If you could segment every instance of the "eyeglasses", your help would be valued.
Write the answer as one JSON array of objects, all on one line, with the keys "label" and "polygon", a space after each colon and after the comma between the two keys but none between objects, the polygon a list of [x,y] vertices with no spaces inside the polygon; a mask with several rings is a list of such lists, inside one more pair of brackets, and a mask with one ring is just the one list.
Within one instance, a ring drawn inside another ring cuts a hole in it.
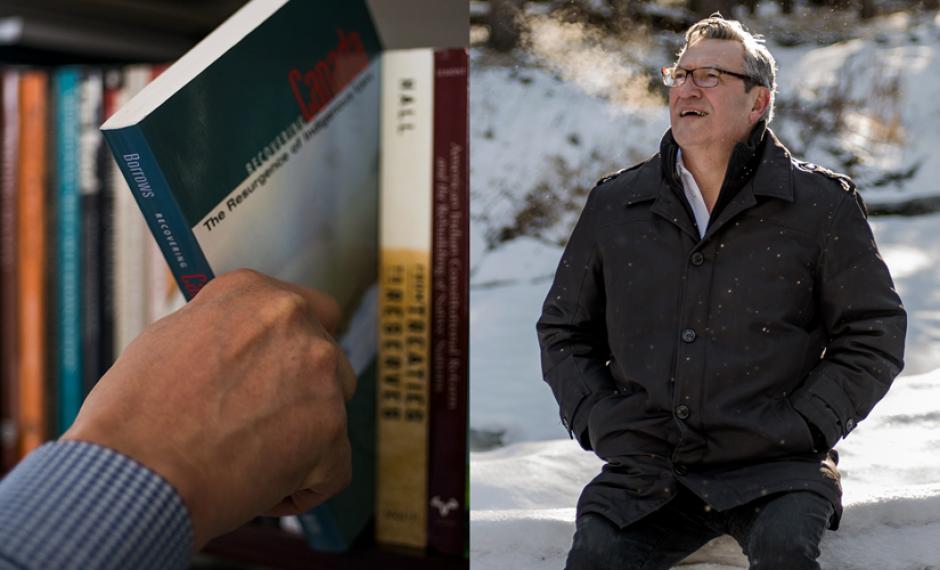
[{"label": "eyeglasses", "polygon": [[691,75],[693,83],[700,88],[710,88],[718,86],[721,74],[728,75],[758,84],[761,83],[747,75],[737,73],[714,67],[701,67],[694,69],[688,69],[678,66],[665,66],[661,68],[662,80],[665,85],[669,87],[680,87],[685,83],[687,78]]}]

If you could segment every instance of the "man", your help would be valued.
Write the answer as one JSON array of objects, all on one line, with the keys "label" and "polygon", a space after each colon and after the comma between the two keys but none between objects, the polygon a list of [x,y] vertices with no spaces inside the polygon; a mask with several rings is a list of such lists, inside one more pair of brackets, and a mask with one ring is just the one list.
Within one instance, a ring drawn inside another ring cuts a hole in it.
[{"label": "man", "polygon": [[216,278],[182,309],[150,326],[130,345],[88,396],[74,424],[58,442],[47,444],[30,454],[0,482],[0,568],[165,569],[186,567],[192,550],[260,514],[283,515],[303,513],[345,487],[351,475],[351,453],[344,404],[355,390],[355,375],[328,332],[340,321],[337,304],[320,293],[242,269]]},{"label": "man", "polygon": [[671,567],[714,537],[729,533],[739,542],[753,569],[817,569],[818,546],[825,528],[837,529],[841,513],[841,486],[833,446],[867,416],[901,369],[906,316],[887,269],[877,251],[860,196],[846,177],[792,158],[766,125],[772,118],[776,64],[766,47],[737,22],[715,16],[692,25],[676,64],[662,70],[669,94],[671,127],[653,159],[602,180],[591,193],[563,255],[538,324],[544,378],[553,390],[570,435],[607,462],[579,499],[576,529],[568,569],[650,569]]}]

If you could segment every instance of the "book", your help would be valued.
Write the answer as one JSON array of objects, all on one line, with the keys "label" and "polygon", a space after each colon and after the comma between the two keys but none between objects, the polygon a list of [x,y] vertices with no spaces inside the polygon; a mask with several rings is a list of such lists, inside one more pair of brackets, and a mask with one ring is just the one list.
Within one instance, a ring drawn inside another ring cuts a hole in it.
[{"label": "book", "polygon": [[17,345],[17,318],[16,271],[17,168],[19,135],[19,72],[13,69],[6,69],[0,72],[0,161],[0,454],[0,472],[13,467],[17,461],[17,442],[18,438],[17,413],[18,406],[17,371],[18,358]]},{"label": "book", "polygon": [[20,79],[19,104],[19,154],[17,178],[18,195],[17,214],[17,292],[18,296],[17,333],[19,345],[19,357],[17,362],[18,414],[18,451],[20,458],[42,444],[47,437],[49,421],[45,388],[47,368],[46,361],[46,323],[47,301],[46,276],[46,212],[47,138],[47,100],[48,78],[44,71],[33,70],[23,72]]},{"label": "book", "polygon": [[465,49],[435,50],[434,58],[433,131],[433,209],[432,224],[429,431],[428,520],[428,544],[431,549],[445,554],[462,555],[467,547],[468,513],[466,501],[466,469],[459,468],[466,460],[469,347],[469,203],[468,138],[468,55]]},{"label": "book", "polygon": [[382,149],[381,184],[379,350],[377,413],[379,450],[376,519],[376,537],[381,542],[419,548],[427,546],[427,501],[429,358],[431,298],[432,138],[433,50],[423,49],[395,50],[383,53],[382,100]]},{"label": "book", "polygon": [[101,129],[133,197],[186,299],[191,299],[213,276],[242,266],[321,290],[336,298],[344,315],[339,338],[359,377],[359,390],[347,409],[354,464],[353,481],[345,491],[302,518],[306,525],[324,532],[307,534],[311,543],[328,550],[345,550],[372,518],[374,483],[374,389],[377,267],[379,62],[380,42],[366,3],[360,0],[323,7],[315,2],[251,1],[143,89],[103,124]]},{"label": "book", "polygon": [[42,383],[44,407],[44,429],[46,438],[55,438],[58,434],[59,406],[59,368],[58,364],[59,328],[59,291],[58,236],[59,199],[58,182],[59,178],[58,143],[59,125],[57,119],[58,98],[59,94],[55,84],[55,73],[57,68],[35,68],[46,75],[45,122],[45,159],[43,163],[45,184],[43,209],[45,213],[43,248],[41,254],[45,273],[43,282],[45,322],[42,327],[43,337],[44,377]]},{"label": "book", "polygon": [[[98,257],[99,267],[98,273],[99,289],[99,321],[98,353],[99,369],[95,378],[86,377],[85,382],[86,393],[90,391],[97,379],[105,373],[116,357],[115,346],[115,329],[117,301],[116,300],[117,258],[115,198],[119,185],[115,178],[126,186],[108,147],[101,134],[102,143],[98,152],[97,172],[100,184],[98,233],[100,245]],[[110,67],[103,70],[104,87],[102,97],[102,119],[108,119],[117,109],[117,103],[123,81],[123,69]]]},{"label": "book", "polygon": [[101,228],[102,206],[102,180],[99,167],[101,147],[104,143],[98,128],[101,122],[104,85],[101,70],[88,68],[84,73],[80,88],[78,125],[79,133],[79,168],[80,254],[80,271],[81,373],[81,399],[87,394],[102,374],[102,366],[100,345],[102,337],[102,289],[101,268],[104,249]]},{"label": "book", "polygon": [[82,73],[78,67],[64,67],[55,71],[52,78],[55,97],[54,117],[56,128],[55,152],[57,164],[55,189],[57,213],[55,228],[56,250],[56,300],[55,307],[57,338],[55,385],[57,389],[57,436],[70,426],[77,414],[83,398],[82,366],[81,279],[80,257],[81,253],[81,217],[79,207],[79,110]]},{"label": "book", "polygon": [[[154,237],[148,233],[146,241],[147,274],[145,288],[147,292],[147,322],[153,322],[182,307],[185,301],[165,260],[158,244]],[[151,78],[155,78],[166,69],[167,65],[156,65],[151,70]]]}]

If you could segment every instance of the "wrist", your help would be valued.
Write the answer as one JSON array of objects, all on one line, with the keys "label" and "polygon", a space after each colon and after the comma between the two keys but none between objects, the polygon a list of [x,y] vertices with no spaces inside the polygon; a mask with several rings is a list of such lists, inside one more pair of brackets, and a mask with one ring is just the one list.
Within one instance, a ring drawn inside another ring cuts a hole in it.
[{"label": "wrist", "polygon": [[214,535],[209,527],[205,511],[199,498],[205,495],[199,491],[200,485],[199,470],[192,466],[187,457],[153,446],[138,445],[126,428],[104,429],[77,422],[60,437],[59,441],[71,441],[87,443],[106,448],[135,462],[160,478],[173,490],[183,503],[189,517],[192,530],[194,551],[198,551]]}]

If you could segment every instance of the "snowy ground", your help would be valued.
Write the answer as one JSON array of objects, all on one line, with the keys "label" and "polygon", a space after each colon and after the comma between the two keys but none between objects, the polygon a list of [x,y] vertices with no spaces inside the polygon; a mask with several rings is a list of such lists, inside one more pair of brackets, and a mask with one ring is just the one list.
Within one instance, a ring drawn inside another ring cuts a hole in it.
[{"label": "snowy ground", "polygon": [[[822,545],[822,568],[844,570],[923,570],[940,568],[940,431],[940,411],[940,371],[901,378],[873,413],[840,447],[846,509],[839,532],[827,532]],[[601,461],[565,438],[547,441],[517,443],[493,451],[471,454],[471,554],[473,569],[561,569],[574,529],[574,503],[583,486],[598,473]],[[747,567],[737,543],[725,537],[714,542],[692,558],[690,568],[714,570]]]},{"label": "snowy ground", "polygon": [[[471,79],[471,185],[473,190],[471,328],[471,428],[506,447],[471,454],[471,556],[474,569],[560,569],[573,534],[574,506],[581,489],[600,469],[600,461],[568,440],[558,421],[556,404],[541,378],[534,325],[562,249],[551,242],[567,234],[569,218],[540,233],[540,239],[521,237],[487,250],[486,233],[512,217],[525,193],[538,183],[591,185],[601,174],[653,154],[669,121],[664,107],[642,101],[614,104],[560,67],[542,65],[476,66]],[[940,248],[933,245],[940,230],[940,214],[912,218],[880,217],[872,220],[875,235],[910,315],[905,372],[868,419],[839,446],[844,479],[846,512],[841,530],[824,538],[822,564],[827,569],[940,570],[940,365]],[[924,159],[921,168],[900,189],[891,185],[865,192],[868,201],[889,201],[916,195],[940,195],[940,161],[925,159],[940,146],[940,57],[940,16],[912,21],[901,16],[881,21],[878,31],[867,30],[858,39],[829,46],[772,47],[781,67],[781,90],[809,89],[830,80],[832,70],[847,66],[863,69],[853,89],[864,88],[866,63],[899,77],[901,99],[879,116],[895,117],[899,143],[877,142],[871,117],[855,116],[856,138],[839,142],[869,152],[862,177],[876,178],[877,168],[900,168]],[[737,544],[725,539],[696,555],[695,570],[716,570],[746,566]],[[832,152],[812,146],[806,159],[832,166]]]}]

